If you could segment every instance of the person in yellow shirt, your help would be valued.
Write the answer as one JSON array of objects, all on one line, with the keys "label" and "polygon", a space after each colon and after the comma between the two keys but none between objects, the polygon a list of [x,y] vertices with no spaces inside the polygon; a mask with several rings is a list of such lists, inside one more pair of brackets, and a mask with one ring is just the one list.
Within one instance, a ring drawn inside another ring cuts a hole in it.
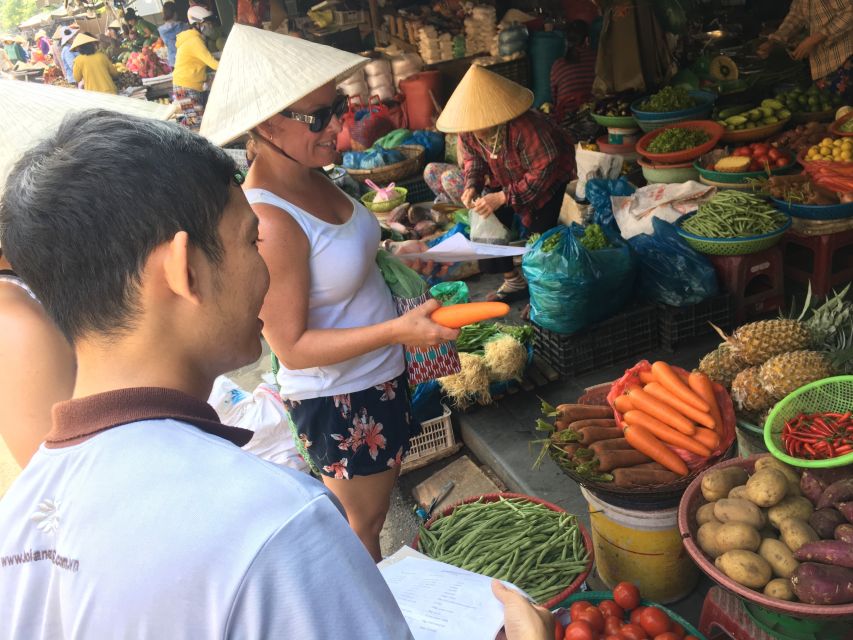
[{"label": "person in yellow shirt", "polygon": [[218,69],[218,62],[209,51],[205,43],[205,34],[212,26],[210,19],[213,14],[203,6],[198,5],[190,7],[187,14],[191,28],[178,34],[176,41],[177,50],[173,75],[173,100],[178,103],[183,114],[182,124],[198,131],[203,115],[208,93],[205,89],[208,68],[214,70]]},{"label": "person in yellow shirt", "polygon": [[81,54],[74,60],[73,69],[74,80],[78,83],[82,82],[85,90],[117,94],[117,89],[113,80],[118,74],[115,67],[103,51],[97,49],[97,39],[86,33],[78,33],[70,49]]}]

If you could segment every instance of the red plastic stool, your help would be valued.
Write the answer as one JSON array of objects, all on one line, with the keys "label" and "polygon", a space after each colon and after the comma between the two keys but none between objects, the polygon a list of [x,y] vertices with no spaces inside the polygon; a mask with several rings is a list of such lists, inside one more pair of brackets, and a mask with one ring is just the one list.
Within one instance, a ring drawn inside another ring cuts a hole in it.
[{"label": "red plastic stool", "polygon": [[792,281],[803,283],[811,282],[812,293],[817,297],[826,297],[832,289],[841,288],[853,279],[853,229],[836,233],[820,235],[804,235],[791,231],[786,234],[782,242],[784,254],[784,275]]},{"label": "red plastic stool", "polygon": [[732,295],[735,308],[735,321],[739,324],[749,318],[756,317],[781,308],[785,303],[783,257],[782,251],[777,245],[763,251],[746,255],[728,256],[707,255],[713,265],[723,289]]},{"label": "red plastic stool", "polygon": [[699,631],[709,640],[731,639],[736,640],[774,640],[774,637],[768,634],[757,625],[746,611],[740,598],[717,586],[710,588],[704,601],[699,624]]}]

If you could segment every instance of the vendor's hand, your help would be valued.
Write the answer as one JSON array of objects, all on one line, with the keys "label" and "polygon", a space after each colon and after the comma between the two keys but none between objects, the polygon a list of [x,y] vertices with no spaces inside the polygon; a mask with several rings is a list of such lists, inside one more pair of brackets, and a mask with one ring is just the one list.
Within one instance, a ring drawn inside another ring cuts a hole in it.
[{"label": "vendor's hand", "polygon": [[795,60],[801,60],[809,57],[817,46],[824,40],[824,36],[820,34],[815,34],[807,37],[803,40],[800,43],[793,52],[792,57]]},{"label": "vendor's hand", "polygon": [[393,339],[395,343],[415,347],[421,347],[425,348],[456,339],[459,334],[458,330],[445,327],[432,321],[430,315],[442,306],[437,300],[432,299],[392,321],[393,325]]},{"label": "vendor's hand", "polygon": [[552,615],[547,609],[534,605],[519,593],[506,587],[497,580],[493,580],[491,584],[493,594],[504,605],[504,631],[506,640],[550,640],[554,638],[554,619]]},{"label": "vendor's hand", "polygon": [[772,40],[767,40],[758,47],[756,53],[758,57],[764,59],[768,58],[772,51],[775,47],[777,43]]},{"label": "vendor's hand", "polygon": [[397,257],[406,262],[409,267],[427,277],[437,276],[442,277],[446,275],[451,264],[442,264],[436,272],[436,266],[434,261],[427,261],[419,259],[407,259],[406,254],[414,254],[426,252],[429,248],[424,242],[416,240],[410,240],[391,244],[392,252]]},{"label": "vendor's hand", "polygon": [[463,192],[460,199],[462,203],[465,207],[470,209],[472,206],[475,198],[477,197],[478,193],[476,189],[472,187],[467,187]]},{"label": "vendor's hand", "polygon": [[483,196],[474,203],[473,210],[482,217],[487,217],[491,215],[506,203],[506,194],[502,191],[490,193]]}]

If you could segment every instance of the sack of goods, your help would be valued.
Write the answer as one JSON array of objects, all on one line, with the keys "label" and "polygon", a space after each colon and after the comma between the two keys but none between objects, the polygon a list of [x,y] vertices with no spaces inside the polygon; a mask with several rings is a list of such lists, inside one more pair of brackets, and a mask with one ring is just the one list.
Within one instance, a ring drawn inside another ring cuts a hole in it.
[{"label": "sack of goods", "polygon": [[369,88],[363,70],[359,70],[342,81],[337,87],[342,94],[351,97],[360,97],[364,103],[369,96]]},{"label": "sack of goods", "polygon": [[492,48],[497,29],[496,28],[496,17],[495,8],[481,5],[474,8],[470,16],[464,20],[467,54],[472,55],[478,53],[489,52]]},{"label": "sack of goods", "polygon": [[526,50],[528,38],[528,31],[524,26],[516,24],[512,24],[501,29],[498,38],[498,54],[502,56],[509,56]]},{"label": "sack of goods", "polygon": [[418,72],[423,68],[423,61],[420,56],[414,53],[406,53],[391,58],[391,65],[394,81],[395,88],[399,90],[400,81],[404,80]]}]

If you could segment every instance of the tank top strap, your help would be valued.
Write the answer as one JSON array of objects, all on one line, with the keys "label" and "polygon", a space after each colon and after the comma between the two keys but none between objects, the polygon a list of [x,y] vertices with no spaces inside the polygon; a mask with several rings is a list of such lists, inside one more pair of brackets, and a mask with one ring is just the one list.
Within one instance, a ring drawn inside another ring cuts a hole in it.
[{"label": "tank top strap", "polygon": [[319,226],[313,216],[307,215],[298,207],[277,195],[265,189],[253,188],[244,190],[246,198],[251,205],[258,204],[266,204],[277,208],[283,211],[289,215],[299,224],[306,236],[312,244],[319,230]]}]

